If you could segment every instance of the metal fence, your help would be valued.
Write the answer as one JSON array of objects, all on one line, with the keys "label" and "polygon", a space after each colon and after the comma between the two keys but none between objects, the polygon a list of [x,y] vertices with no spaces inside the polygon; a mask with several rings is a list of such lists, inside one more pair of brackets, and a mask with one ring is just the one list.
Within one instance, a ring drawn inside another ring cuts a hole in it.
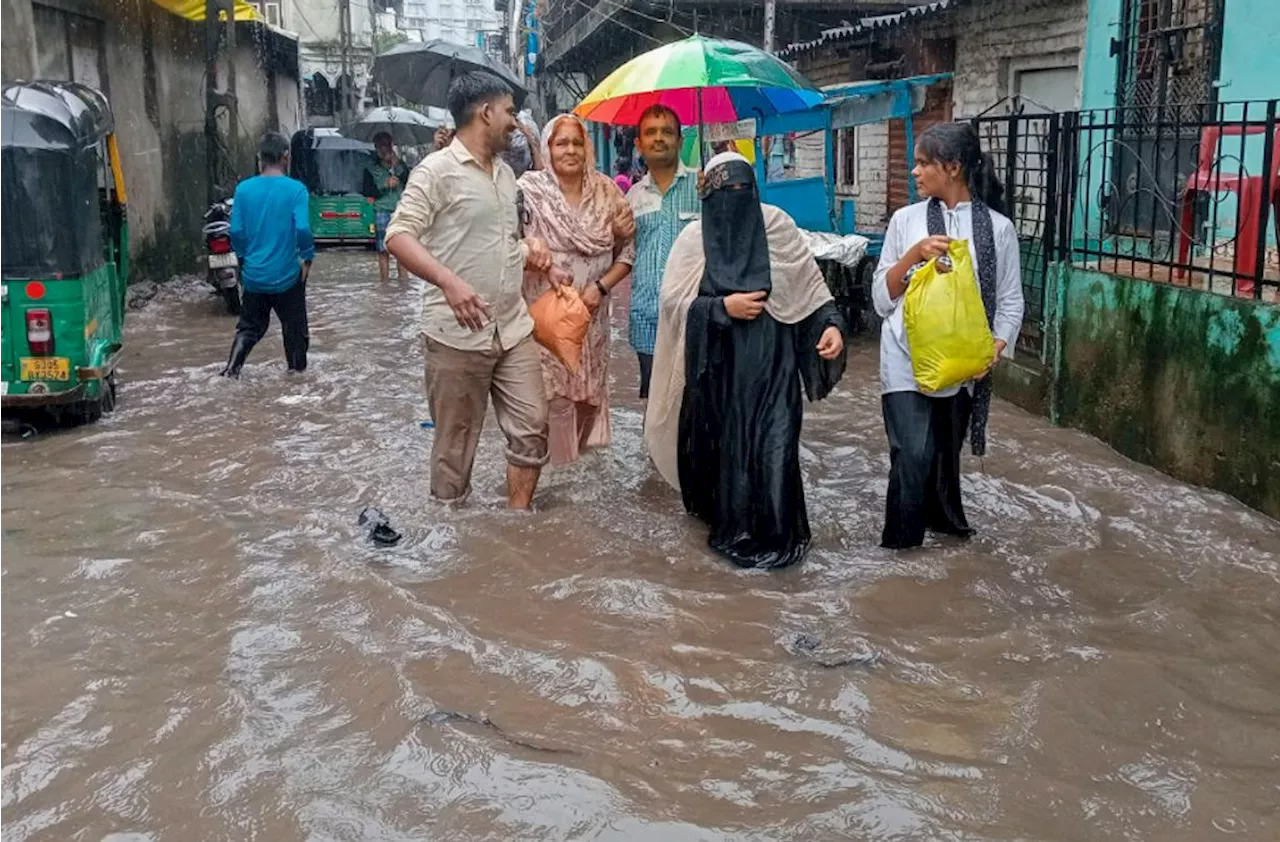
[{"label": "metal fence", "polygon": [[1061,236],[1061,175],[1062,113],[1027,113],[975,118],[971,121],[978,133],[984,150],[1005,185],[1006,211],[1018,233],[1021,249],[1023,289],[1026,308],[1018,345],[1021,350],[1037,356],[1043,350],[1046,280],[1051,262],[1058,259],[1058,246]]},{"label": "metal fence", "polygon": [[1019,349],[1037,356],[1043,351],[1048,270],[1058,260],[1110,273],[1197,288],[1215,293],[1280,303],[1280,100],[1155,107],[1147,106],[1060,113],[1017,113],[971,119],[986,152],[1005,184],[1007,211],[1020,237],[1026,308]]},{"label": "metal fence", "polygon": [[1280,268],[1275,251],[1280,234],[1280,152],[1277,148],[1277,100],[1170,107],[1117,108],[1062,114],[1059,147],[1071,170],[1063,180],[1062,210],[1071,238],[1061,240],[1063,256],[1077,264],[1116,274],[1193,287],[1216,293],[1272,301],[1280,297]]}]

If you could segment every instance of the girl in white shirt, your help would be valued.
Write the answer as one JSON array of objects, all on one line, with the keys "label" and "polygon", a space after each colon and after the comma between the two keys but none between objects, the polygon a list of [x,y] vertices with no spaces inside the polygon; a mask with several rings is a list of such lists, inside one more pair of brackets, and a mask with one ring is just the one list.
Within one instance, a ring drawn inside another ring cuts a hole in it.
[{"label": "girl in white shirt", "polygon": [[922,545],[926,529],[967,538],[972,532],[963,513],[960,491],[960,454],[967,431],[974,455],[983,455],[991,389],[990,368],[980,379],[933,393],[922,392],[914,377],[903,319],[903,298],[914,271],[927,261],[946,253],[951,239],[967,239],[995,344],[992,369],[1001,356],[1011,358],[1024,311],[1017,232],[1003,212],[1003,190],[972,126],[966,123],[937,124],[921,134],[916,146],[913,173],[919,192],[930,198],[897,211],[890,221],[873,285],[874,306],[883,319],[880,358],[883,414],[890,446],[891,466],[881,546],[898,549]]}]

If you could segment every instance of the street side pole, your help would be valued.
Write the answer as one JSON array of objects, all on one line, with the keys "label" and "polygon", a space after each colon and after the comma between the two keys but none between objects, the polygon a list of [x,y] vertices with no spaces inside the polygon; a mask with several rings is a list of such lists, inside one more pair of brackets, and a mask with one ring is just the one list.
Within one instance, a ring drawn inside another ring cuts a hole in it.
[{"label": "street side pole", "polygon": [[354,81],[351,75],[350,50],[351,35],[350,0],[339,0],[339,34],[341,61],[341,71],[343,83],[339,92],[339,120],[340,128],[345,128],[350,121],[349,116],[350,96]]},{"label": "street side pole", "polygon": [[224,90],[224,106],[227,110],[228,128],[228,142],[226,148],[228,156],[226,172],[231,180],[227,188],[233,187],[238,180],[235,165],[234,155],[235,147],[239,140],[239,129],[236,62],[237,44],[234,11],[235,0],[221,0],[220,5],[225,15],[225,41],[226,49],[223,57],[226,64],[226,74]]},{"label": "street side pole", "polygon": [[[206,25],[205,50],[205,128],[208,202],[212,203],[230,192],[236,177],[234,162],[231,158],[231,145],[235,143],[239,130],[236,92],[234,0],[205,0]],[[219,108],[226,110],[228,132],[225,141],[218,123]],[[223,87],[219,86],[219,66],[224,65]]]},{"label": "street side pole", "polygon": [[509,52],[512,70],[518,80],[525,81],[524,67],[525,63],[524,58],[525,50],[520,41],[520,33],[525,13],[526,3],[522,0],[510,0],[508,6],[510,13],[510,19],[508,23]]},{"label": "street side pole", "polygon": [[776,0],[766,0],[764,12],[764,24],[763,49],[770,54],[774,53],[775,43]]},{"label": "street side pole", "polygon": [[207,203],[211,204],[216,201],[220,170],[219,159],[219,141],[216,117],[217,97],[217,59],[221,36],[218,18],[219,4],[218,0],[205,0],[205,120]]}]

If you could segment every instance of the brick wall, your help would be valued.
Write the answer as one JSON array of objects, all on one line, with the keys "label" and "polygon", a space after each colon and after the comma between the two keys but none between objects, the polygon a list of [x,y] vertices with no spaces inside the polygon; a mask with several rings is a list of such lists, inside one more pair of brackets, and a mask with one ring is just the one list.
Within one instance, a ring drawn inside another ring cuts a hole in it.
[{"label": "brick wall", "polygon": [[853,79],[854,63],[851,59],[851,50],[834,46],[807,55],[798,62],[798,66],[808,79],[820,88],[832,85],[847,83]]},{"label": "brick wall", "polygon": [[824,177],[826,172],[826,151],[823,132],[812,132],[798,135],[795,139],[795,155],[794,178]]},{"label": "brick wall", "polygon": [[[858,127],[858,139],[859,183],[852,189],[837,185],[837,198],[854,200],[856,223],[859,228],[882,228],[886,221],[887,180],[885,163],[888,149],[888,124],[872,124]],[[794,178],[820,177],[826,174],[825,147],[821,134],[814,133],[796,138],[796,163]],[[835,178],[837,173],[830,173],[829,178]]]},{"label": "brick wall", "polygon": [[[878,32],[876,52],[897,51],[906,55],[905,76],[951,69],[955,74],[952,96],[952,116],[957,119],[982,113],[1010,94],[1017,72],[1078,64],[1085,37],[1088,0],[970,0],[950,12],[910,25]],[[859,227],[883,226],[888,214],[889,125],[883,123],[859,127],[859,184],[857,190],[840,192],[856,199],[856,216]],[[839,43],[825,45],[811,52],[792,57],[798,68],[819,87],[865,80],[865,66],[873,58],[866,46],[855,49]],[[944,49],[954,38],[954,67],[934,67],[938,60],[950,60]],[[899,168],[908,165],[900,160],[893,165]]]},{"label": "brick wall", "polygon": [[881,228],[887,220],[887,199],[888,183],[886,166],[889,146],[888,123],[876,123],[858,127],[859,167],[857,188],[853,191],[841,191],[842,195],[852,195],[855,200],[856,225],[860,228]]},{"label": "brick wall", "polygon": [[956,39],[954,113],[957,118],[976,116],[1010,94],[1013,75],[1020,70],[1079,64],[1084,42],[1088,0],[973,0],[954,11],[952,30]]}]

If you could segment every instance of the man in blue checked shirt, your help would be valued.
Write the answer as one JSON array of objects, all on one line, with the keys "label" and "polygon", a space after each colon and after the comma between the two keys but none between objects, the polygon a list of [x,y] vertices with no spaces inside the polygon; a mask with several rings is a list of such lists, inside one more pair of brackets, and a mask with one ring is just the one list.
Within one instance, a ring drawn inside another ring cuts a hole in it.
[{"label": "man in blue checked shirt", "polygon": [[697,190],[697,171],[683,165],[679,159],[682,143],[680,119],[674,111],[664,105],[653,105],[642,114],[637,130],[636,147],[647,163],[650,171],[633,186],[627,197],[636,219],[635,257],[631,283],[629,323],[629,340],[638,357],[641,375],[640,398],[648,398],[659,311],[659,294],[668,256],[676,238],[688,222],[698,217],[701,205]]}]

